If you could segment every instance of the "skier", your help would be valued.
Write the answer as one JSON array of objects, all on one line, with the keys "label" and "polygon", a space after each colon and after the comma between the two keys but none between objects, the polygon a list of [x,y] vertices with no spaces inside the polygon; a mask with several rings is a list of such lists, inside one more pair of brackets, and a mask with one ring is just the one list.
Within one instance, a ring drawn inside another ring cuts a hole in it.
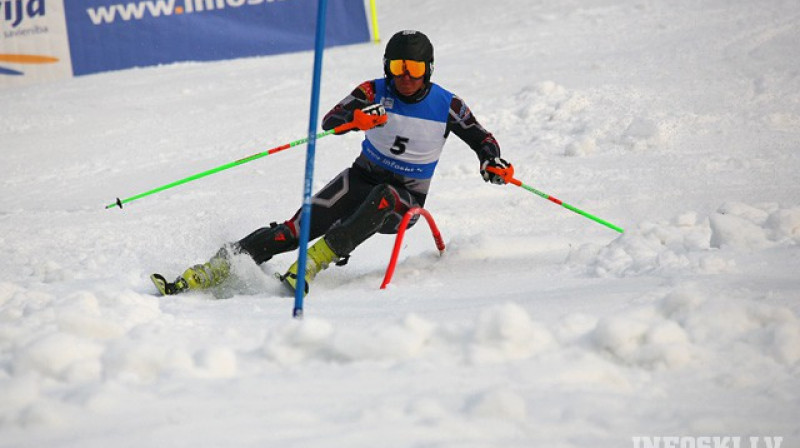
[{"label": "skier", "polygon": [[[427,36],[418,31],[407,30],[396,33],[386,45],[383,61],[384,77],[362,83],[325,115],[321,128],[327,131],[355,119],[364,122],[364,116],[382,117],[384,124],[366,129],[361,152],[351,167],[344,170],[313,197],[309,240],[319,239],[308,249],[304,294],[308,293],[310,281],[332,263],[343,264],[357,246],[376,233],[394,234],[404,214],[411,207],[424,205],[432,177],[447,137],[452,131],[477,154],[483,179],[494,184],[505,184],[504,177],[487,171],[486,167],[507,168],[511,165],[501,158],[499,146],[495,138],[480,125],[462,99],[431,81],[434,65],[433,47]],[[267,261],[275,255],[298,248],[301,210],[282,224],[273,223],[253,232],[239,241],[225,246],[206,263],[193,266],[171,283],[157,273],[150,277],[161,293],[166,295],[209,288],[221,284],[229,275],[231,254],[249,254],[258,265]],[[298,268],[296,261],[280,279],[289,287],[295,289]]]}]

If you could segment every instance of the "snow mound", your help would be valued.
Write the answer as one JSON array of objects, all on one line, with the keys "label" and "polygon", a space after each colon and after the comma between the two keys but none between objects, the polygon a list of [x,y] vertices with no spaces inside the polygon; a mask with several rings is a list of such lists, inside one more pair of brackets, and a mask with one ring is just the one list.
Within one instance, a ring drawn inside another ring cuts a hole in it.
[{"label": "snow mound", "polygon": [[756,207],[738,203],[728,203],[720,207],[717,213],[709,217],[712,234],[710,242],[711,247],[722,248],[727,246],[745,249],[761,249],[768,248],[777,244],[800,244],[800,206],[786,209],[774,206]]},{"label": "snow mound", "polygon": [[500,129],[524,129],[526,134],[532,136],[527,143],[543,148],[566,148],[567,155],[586,155],[594,152],[596,145],[596,138],[587,122],[586,110],[591,106],[591,102],[585,95],[572,91],[552,81],[544,81],[523,87],[510,97],[508,107],[499,112],[496,127]]},{"label": "snow mound", "polygon": [[751,367],[760,364],[754,360],[764,360],[784,365],[790,369],[800,361],[800,319],[788,308],[764,304],[757,301],[725,297],[712,297],[693,286],[678,287],[665,296],[646,305],[635,307],[613,316],[601,319],[587,337],[591,345],[621,363],[648,368],[674,368],[687,366],[694,362],[727,362],[737,365],[736,360],[749,362]]},{"label": "snow mound", "polygon": [[570,364],[575,358],[599,356],[611,365],[604,368],[678,369],[700,360],[715,361],[718,353],[738,352],[742,359],[767,357],[778,363],[793,367],[800,359],[800,319],[787,308],[760,303],[752,300],[713,297],[691,286],[678,288],[651,302],[601,319],[567,315],[560,324],[552,326],[534,320],[524,307],[511,303],[485,310],[472,322],[455,325],[438,324],[412,314],[388,326],[378,326],[366,330],[336,326],[324,320],[314,319],[289,323],[272,331],[266,336],[261,352],[269,361],[284,365],[293,365],[312,362],[337,363],[381,362],[400,363],[424,359],[447,365],[474,366],[519,362],[542,362],[547,359]]},{"label": "snow mound", "polygon": [[0,425],[58,425],[64,423],[70,413],[68,409],[91,407],[104,392],[108,383],[150,384],[164,377],[203,378],[227,378],[237,373],[237,357],[230,348],[209,346],[200,347],[178,340],[165,344],[157,338],[173,321],[173,317],[159,310],[159,301],[152,296],[126,291],[111,292],[78,290],[63,297],[10,283],[1,283],[0,288],[0,388]]},{"label": "snow mound", "polygon": [[730,271],[736,265],[733,257],[737,252],[781,246],[793,246],[800,243],[800,207],[782,208],[776,205],[753,206],[740,203],[728,203],[722,205],[717,212],[701,219],[696,212],[689,212],[679,215],[671,221],[658,223],[644,222],[635,230],[625,233],[604,247],[593,244],[586,244],[572,250],[566,261],[571,264],[585,265],[591,274],[599,276],[634,276],[647,273],[689,272],[703,274],[712,274]]},{"label": "snow mound", "polygon": [[667,119],[649,117],[645,115],[625,116],[612,116],[607,113],[608,104],[602,104],[597,101],[607,102],[608,98],[598,99],[588,93],[572,90],[552,81],[544,81],[524,86],[509,98],[506,105],[495,119],[498,123],[488,122],[498,130],[524,130],[523,134],[531,136],[525,143],[535,145],[538,151],[545,151],[549,148],[554,148],[562,154],[571,157],[581,157],[611,150],[624,151],[644,151],[664,145],[670,141],[672,124]]},{"label": "snow mound", "polygon": [[307,319],[301,322],[294,321],[272,331],[265,340],[263,352],[267,358],[281,364],[293,364],[301,362],[316,361],[348,363],[366,361],[400,361],[446,353],[460,363],[472,364],[495,363],[528,358],[552,345],[552,337],[547,329],[532,320],[529,314],[517,305],[509,304],[482,312],[477,321],[461,328],[451,328],[439,325],[412,314],[393,324],[364,329],[337,328],[328,322],[320,319]]},{"label": "snow mound", "polygon": [[[5,398],[0,405],[0,425],[22,427],[68,425],[72,417],[87,411],[99,412],[140,387],[152,387],[174,379],[204,381],[236,380],[245,372],[268,372],[272,375],[292,375],[295,367],[320,372],[330,369],[399,369],[467,372],[516,366],[537,376],[539,382],[557,388],[632,390],[631,369],[646,376],[657,371],[697,368],[710,363],[732,366],[718,369],[714,374],[738,388],[768,365],[773,375],[791,375],[800,361],[800,320],[791,310],[745,298],[717,296],[692,285],[676,288],[662,296],[605,317],[571,314],[552,324],[535,320],[527,309],[514,302],[487,308],[470,321],[441,323],[412,314],[393,322],[377,322],[366,327],[335,323],[317,318],[286,322],[269,330],[255,349],[232,346],[216,336],[207,343],[177,339],[167,341],[159,337],[165,328],[180,323],[152,297],[124,291],[114,294],[84,291],[61,298],[6,283],[0,285],[0,299],[5,304],[0,329],[0,390]],[[490,387],[464,395],[460,412],[467,417],[524,420],[528,414],[527,401],[513,389]],[[10,319],[22,322],[15,327],[7,325]]]}]

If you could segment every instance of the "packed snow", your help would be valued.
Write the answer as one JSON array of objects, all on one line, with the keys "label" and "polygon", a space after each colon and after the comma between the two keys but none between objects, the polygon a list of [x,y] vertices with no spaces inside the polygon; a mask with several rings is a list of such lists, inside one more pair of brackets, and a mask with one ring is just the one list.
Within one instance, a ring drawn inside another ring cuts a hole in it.
[{"label": "packed snow", "polygon": [[[286,253],[259,267],[240,256],[234,261],[236,277],[225,290],[160,298],[147,277],[154,271],[173,276],[261,226],[290,217],[301,202],[305,151],[301,146],[111,210],[108,203],[305,136],[313,59],[311,52],[213,63],[190,63],[115,72],[0,92],[0,447],[278,446],[283,447],[627,447],[649,437],[674,436],[690,447],[701,437],[780,442],[782,447],[800,447],[800,63],[800,10],[796,1],[603,0],[539,2],[385,0],[377,3],[382,38],[409,27],[427,32],[436,47],[435,81],[464,98],[483,125],[494,133],[521,181],[626,229],[622,235],[517,187],[484,184],[474,154],[453,135],[448,141],[426,205],[442,231],[448,250],[440,257],[423,222],[408,231],[392,284],[380,291],[394,236],[377,235],[356,250],[347,266],[330,268],[314,280],[302,320],[291,319],[293,300],[275,280],[297,256]],[[331,48],[325,52],[321,107],[322,114],[362,81],[381,76],[382,43]],[[319,139],[314,186],[320,188],[358,155],[361,134]]]}]

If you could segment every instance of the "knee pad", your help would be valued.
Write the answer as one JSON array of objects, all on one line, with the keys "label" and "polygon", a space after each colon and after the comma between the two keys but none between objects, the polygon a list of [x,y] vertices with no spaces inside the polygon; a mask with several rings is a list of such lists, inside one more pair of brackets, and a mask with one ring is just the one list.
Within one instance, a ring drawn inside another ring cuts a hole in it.
[{"label": "knee pad", "polygon": [[[402,221],[405,214],[411,207],[421,206],[420,201],[406,189],[402,188],[391,188],[396,200],[396,204],[393,212],[385,218],[383,224],[379,230],[379,233],[386,234],[396,234],[399,229],[399,225]],[[411,228],[419,219],[419,214],[411,218],[408,224],[407,228]]]}]

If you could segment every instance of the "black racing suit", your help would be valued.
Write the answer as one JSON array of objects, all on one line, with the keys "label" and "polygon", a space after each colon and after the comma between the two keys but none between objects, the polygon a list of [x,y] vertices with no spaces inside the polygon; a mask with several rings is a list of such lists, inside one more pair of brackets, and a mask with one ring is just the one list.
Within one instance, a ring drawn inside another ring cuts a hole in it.
[{"label": "black racing suit", "polygon": [[[310,241],[326,234],[326,241],[334,252],[341,257],[347,256],[359,244],[375,233],[396,233],[399,224],[406,211],[413,206],[423,206],[430,186],[430,179],[417,179],[392,172],[372,162],[362,152],[351,166],[340,173],[313,197],[310,232]],[[282,224],[274,224],[257,230],[237,243],[238,249],[251,255],[257,263],[265,262],[274,255],[297,248],[301,213],[299,209],[294,216]],[[500,149],[494,137],[480,125],[462,99],[453,94],[446,126],[445,138],[452,132],[467,144],[477,155],[480,162],[500,156]],[[325,131],[353,120],[354,111],[376,103],[376,89],[374,81],[367,81],[357,87],[323,117],[322,127]],[[412,98],[396,95],[406,102],[416,102],[424,100],[431,86],[427,86]]]}]

